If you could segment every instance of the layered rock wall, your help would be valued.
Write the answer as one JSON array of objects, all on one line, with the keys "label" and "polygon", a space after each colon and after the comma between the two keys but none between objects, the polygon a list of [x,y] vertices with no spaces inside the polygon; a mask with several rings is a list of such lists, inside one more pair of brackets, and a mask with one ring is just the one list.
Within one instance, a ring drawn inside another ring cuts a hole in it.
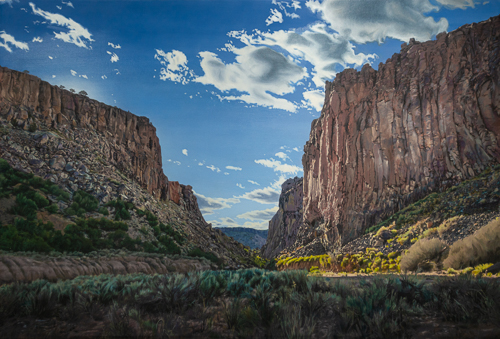
[{"label": "layered rock wall", "polygon": [[59,129],[81,128],[96,131],[106,137],[111,146],[103,145],[100,154],[126,175],[140,184],[157,199],[169,199],[180,205],[180,199],[187,198],[187,205],[197,210],[196,198],[188,186],[181,185],[177,182],[169,182],[162,169],[161,147],[156,133],[156,129],[147,117],[140,117],[133,114],[86,97],[52,85],[33,75],[12,70],[4,67],[0,67],[0,114],[11,120],[15,119],[17,124],[27,129],[33,116],[49,126]]},{"label": "layered rock wall", "polygon": [[303,211],[303,178],[296,178],[286,180],[282,185],[282,190],[279,202],[279,210],[269,223],[268,235],[266,243],[261,250],[262,255],[267,258],[271,258],[275,257],[284,249],[291,246],[295,243],[298,230],[302,227]]},{"label": "layered rock wall", "polygon": [[480,173],[487,165],[500,161],[500,40],[500,16],[481,23],[464,26],[450,33],[440,33],[435,40],[422,43],[411,40],[409,44],[403,44],[400,54],[395,54],[376,70],[366,64],[359,73],[351,68],[338,74],[333,82],[326,84],[326,99],[320,118],[313,121],[309,140],[306,145],[302,161],[304,169],[304,220],[310,229],[319,230],[324,248],[329,251],[360,235],[366,228],[429,193],[446,187]]}]

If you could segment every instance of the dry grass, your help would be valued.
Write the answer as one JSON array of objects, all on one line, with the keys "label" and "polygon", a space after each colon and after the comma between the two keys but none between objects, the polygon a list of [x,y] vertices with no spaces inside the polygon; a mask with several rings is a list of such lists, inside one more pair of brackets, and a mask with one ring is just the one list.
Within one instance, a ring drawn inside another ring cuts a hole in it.
[{"label": "dry grass", "polygon": [[419,240],[413,245],[410,248],[407,253],[402,256],[400,264],[401,271],[415,271],[425,263],[431,261],[439,261],[442,254],[446,248],[446,244],[438,238],[428,239],[424,238]]},{"label": "dry grass", "polygon": [[500,218],[492,221],[487,225],[483,227],[474,234],[456,242],[450,247],[450,251],[448,256],[443,263],[445,268],[459,269],[484,263],[494,263],[500,261]]}]

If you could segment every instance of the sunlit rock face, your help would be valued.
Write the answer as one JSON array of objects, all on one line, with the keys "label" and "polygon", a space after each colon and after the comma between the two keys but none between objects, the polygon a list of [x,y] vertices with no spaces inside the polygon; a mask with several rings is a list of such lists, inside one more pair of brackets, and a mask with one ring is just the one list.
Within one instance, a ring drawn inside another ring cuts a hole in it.
[{"label": "sunlit rock face", "polygon": [[[422,43],[412,40],[376,70],[366,64],[359,72],[350,68],[338,74],[332,83],[327,82],[325,103],[320,117],[312,122],[310,137],[304,149],[303,161],[304,173],[303,189],[304,227],[316,231],[326,251],[331,251],[358,236],[368,227],[433,191],[437,191],[478,174],[488,165],[500,161],[500,67],[500,16],[480,23],[464,26],[450,33],[440,33],[435,40]],[[294,246],[308,246],[308,240]]]},{"label": "sunlit rock face", "polygon": [[282,250],[291,246],[295,243],[296,239],[297,233],[302,224],[303,214],[303,178],[296,178],[286,180],[282,185],[282,190],[279,201],[279,210],[269,223],[268,235],[267,240],[261,251],[263,256],[269,258],[276,257]]},{"label": "sunlit rock face", "polygon": [[6,116],[8,120],[15,119],[18,125],[28,129],[30,116],[35,115],[39,121],[43,121],[46,125],[60,128],[81,128],[96,132],[106,136],[107,140],[102,146],[102,154],[122,172],[145,187],[155,198],[168,199],[179,205],[181,199],[186,198],[188,206],[197,209],[196,199],[189,186],[181,185],[177,182],[169,182],[162,169],[161,147],[156,133],[156,129],[147,117],[139,117],[129,112],[105,104],[89,98],[52,85],[35,76],[0,66],[0,114]]}]

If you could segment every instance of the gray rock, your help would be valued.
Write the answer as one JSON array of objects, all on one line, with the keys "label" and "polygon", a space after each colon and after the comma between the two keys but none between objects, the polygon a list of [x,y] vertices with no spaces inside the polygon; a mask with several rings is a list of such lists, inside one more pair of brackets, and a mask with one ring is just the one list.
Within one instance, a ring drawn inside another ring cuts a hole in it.
[{"label": "gray rock", "polygon": [[489,267],[486,271],[486,273],[489,273],[496,274],[500,272],[500,262],[498,262],[492,266]]},{"label": "gray rock", "polygon": [[44,145],[45,144],[49,141],[49,136],[47,134],[43,134],[39,139],[38,142],[40,146]]},{"label": "gray rock", "polygon": [[37,159],[31,159],[28,161],[29,165],[30,165],[36,168],[39,168],[43,166],[44,164],[45,166],[45,162],[41,160]]},{"label": "gray rock", "polygon": [[74,172],[75,170],[75,168],[74,168],[72,163],[70,162],[68,163],[67,163],[64,169],[65,171],[70,172]]},{"label": "gray rock", "polygon": [[49,166],[53,169],[57,170],[61,170],[65,167],[66,163],[66,161],[63,156],[59,155],[57,155],[49,161]]}]

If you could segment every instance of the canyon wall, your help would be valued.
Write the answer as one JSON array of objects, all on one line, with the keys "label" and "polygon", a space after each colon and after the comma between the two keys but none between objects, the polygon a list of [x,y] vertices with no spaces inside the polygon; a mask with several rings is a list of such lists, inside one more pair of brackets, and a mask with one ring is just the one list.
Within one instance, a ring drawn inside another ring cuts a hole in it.
[{"label": "canyon wall", "polygon": [[141,185],[157,199],[167,199],[179,204],[181,198],[186,200],[187,205],[194,210],[198,209],[196,198],[189,186],[181,185],[177,182],[169,182],[162,169],[161,147],[156,133],[156,129],[147,117],[140,117],[126,111],[105,104],[89,98],[52,85],[35,76],[0,66],[0,113],[10,121],[14,120],[20,126],[28,129],[30,118],[34,116],[47,125],[59,129],[72,129],[79,128],[95,131],[105,136],[110,143],[102,145],[101,154],[124,174]]},{"label": "canyon wall", "polygon": [[[464,26],[450,33],[440,33],[435,40],[422,43],[412,40],[376,70],[366,64],[359,72],[350,68],[338,74],[332,83],[327,82],[325,103],[320,117],[312,122],[309,142],[305,145],[303,158],[304,176],[304,229],[317,233],[326,251],[330,251],[359,236],[368,227],[433,191],[440,190],[480,173],[486,166],[500,161],[500,67],[500,16],[480,23]],[[294,247],[307,246],[313,237],[305,237],[303,243],[296,243]]]},{"label": "canyon wall", "polygon": [[279,209],[270,222],[269,225],[267,240],[261,251],[262,255],[267,258],[277,257],[282,250],[291,246],[295,243],[298,230],[302,227],[303,211],[303,179],[296,177],[285,181],[282,185],[282,189],[279,201]]}]

